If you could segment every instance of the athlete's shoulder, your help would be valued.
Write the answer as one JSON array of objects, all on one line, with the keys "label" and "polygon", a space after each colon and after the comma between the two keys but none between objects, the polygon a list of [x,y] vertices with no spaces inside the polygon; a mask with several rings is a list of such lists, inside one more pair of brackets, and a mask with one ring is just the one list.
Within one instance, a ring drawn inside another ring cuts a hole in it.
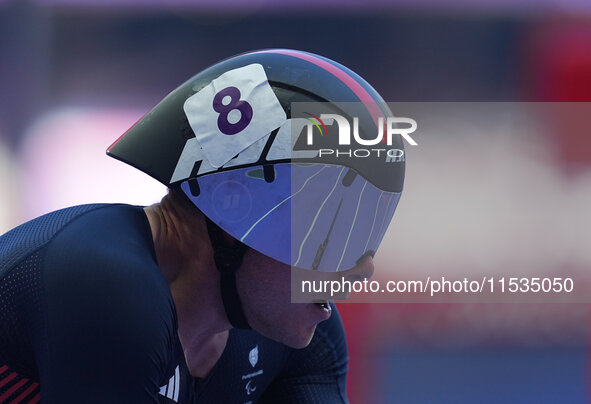
[{"label": "athlete's shoulder", "polygon": [[[84,393],[92,392],[98,397],[95,401],[112,402],[114,396],[123,402],[140,402],[155,401],[165,373],[174,357],[177,342],[175,309],[170,290],[155,260],[150,228],[142,208],[125,205],[88,205],[54,212],[22,226],[10,237],[13,250],[36,258],[36,273],[40,274],[41,284],[37,306],[42,313],[43,320],[31,337],[40,354],[36,357],[44,398],[52,402],[74,402],[72,397],[82,397]],[[13,268],[18,271],[25,270],[24,266],[14,263]],[[38,241],[27,244],[27,238]]]},{"label": "athlete's shoulder", "polygon": [[106,206],[102,204],[95,204],[93,205],[83,205],[63,209],[52,212],[28,221],[0,236],[0,277],[21,261],[44,247],[69,223],[78,217],[90,211]]},{"label": "athlete's shoulder", "polygon": [[75,245],[91,242],[100,241],[100,231],[103,235],[110,231],[115,233],[128,228],[120,234],[124,236],[130,234],[129,229],[138,229],[137,233],[145,239],[147,222],[140,207],[121,204],[89,204],[70,207],[54,211],[28,221],[0,236],[0,275],[19,261],[52,243],[64,232],[71,237],[61,237],[62,240]]},{"label": "athlete's shoulder", "polygon": [[147,218],[141,207],[119,204],[111,205],[96,205],[91,209],[71,220],[56,233],[51,240],[48,247],[56,258],[69,259],[82,259],[86,261],[100,260],[104,259],[109,261],[125,263],[129,260],[149,260],[155,262],[152,238]]},{"label": "athlete's shoulder", "polygon": [[[104,205],[80,215],[63,227],[52,239],[45,248],[43,260],[45,286],[49,293],[69,287],[78,290],[77,295],[88,293],[91,297],[98,291],[112,299],[119,295],[123,300],[129,293],[136,300],[156,301],[170,307],[172,303],[169,288],[156,262],[151,232],[146,216],[141,207],[125,205]],[[133,300],[127,299],[125,303],[132,304]]]}]

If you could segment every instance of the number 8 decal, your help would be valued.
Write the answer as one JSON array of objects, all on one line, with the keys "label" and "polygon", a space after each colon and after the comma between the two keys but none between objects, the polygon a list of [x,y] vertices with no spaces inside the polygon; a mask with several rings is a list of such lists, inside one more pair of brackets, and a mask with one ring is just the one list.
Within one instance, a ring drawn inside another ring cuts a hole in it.
[{"label": "number 8 decal", "polygon": [[[219,113],[217,124],[220,131],[226,135],[233,135],[239,133],[247,127],[251,121],[253,116],[253,110],[251,105],[246,101],[240,99],[241,95],[240,90],[233,86],[229,86],[218,92],[214,97],[212,106],[215,111]],[[232,110],[238,110],[241,114],[240,118],[237,122],[233,123],[228,120],[228,116]],[[223,102],[224,98],[228,96],[230,97],[230,101],[225,104]]]}]

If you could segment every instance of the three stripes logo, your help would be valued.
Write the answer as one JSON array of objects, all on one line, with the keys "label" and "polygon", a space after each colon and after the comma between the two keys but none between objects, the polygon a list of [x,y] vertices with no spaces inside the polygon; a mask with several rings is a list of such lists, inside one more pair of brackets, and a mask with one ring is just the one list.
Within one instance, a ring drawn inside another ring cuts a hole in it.
[{"label": "three stripes logo", "polygon": [[174,374],[169,380],[168,384],[160,387],[159,394],[168,398],[174,401],[174,402],[178,402],[179,391],[180,377],[180,373],[179,366],[177,366]]}]

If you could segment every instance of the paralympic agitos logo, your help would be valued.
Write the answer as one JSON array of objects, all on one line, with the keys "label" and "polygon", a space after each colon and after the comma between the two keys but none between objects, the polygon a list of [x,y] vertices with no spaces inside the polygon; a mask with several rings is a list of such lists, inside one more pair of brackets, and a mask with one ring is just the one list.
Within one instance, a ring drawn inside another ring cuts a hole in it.
[{"label": "paralympic agitos logo", "polygon": [[[318,157],[327,156],[338,157],[342,156],[364,158],[372,155],[383,156],[387,162],[405,161],[404,150],[399,148],[390,148],[393,144],[393,135],[400,135],[409,145],[414,146],[419,145],[410,135],[417,130],[417,123],[414,119],[405,117],[387,117],[384,123],[384,117],[378,117],[374,138],[361,138],[359,131],[359,117],[352,117],[352,126],[348,119],[338,114],[323,114],[319,116],[306,112],[309,123],[306,124],[306,142],[307,146],[313,146],[315,133],[319,133],[322,136],[327,136],[331,126],[336,124],[338,128],[338,142],[339,148],[318,148]],[[351,146],[352,137],[357,145],[369,147],[347,148],[341,146]]]}]

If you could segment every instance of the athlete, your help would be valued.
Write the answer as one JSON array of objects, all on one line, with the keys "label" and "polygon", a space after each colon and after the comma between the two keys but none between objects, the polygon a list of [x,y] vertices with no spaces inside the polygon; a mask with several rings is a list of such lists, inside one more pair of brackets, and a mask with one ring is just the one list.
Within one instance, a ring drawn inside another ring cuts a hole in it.
[{"label": "athlete", "polygon": [[167,185],[171,191],[160,203],[149,207],[109,204],[83,205],[54,212],[19,226],[0,237],[0,402],[95,403],[166,403],[225,402],[347,403],[344,385],[347,367],[346,343],[341,322],[327,296],[316,296],[306,303],[291,303],[291,274],[302,271],[315,279],[326,279],[330,274],[349,279],[366,278],[374,272],[372,260],[399,201],[404,174],[402,141],[396,136],[361,159],[339,131],[345,119],[355,121],[355,140],[380,137],[382,118],[392,116],[377,92],[354,72],[328,59],[298,50],[272,49],[238,55],[210,67],[177,88],[108,149],[108,154],[141,170]]}]

